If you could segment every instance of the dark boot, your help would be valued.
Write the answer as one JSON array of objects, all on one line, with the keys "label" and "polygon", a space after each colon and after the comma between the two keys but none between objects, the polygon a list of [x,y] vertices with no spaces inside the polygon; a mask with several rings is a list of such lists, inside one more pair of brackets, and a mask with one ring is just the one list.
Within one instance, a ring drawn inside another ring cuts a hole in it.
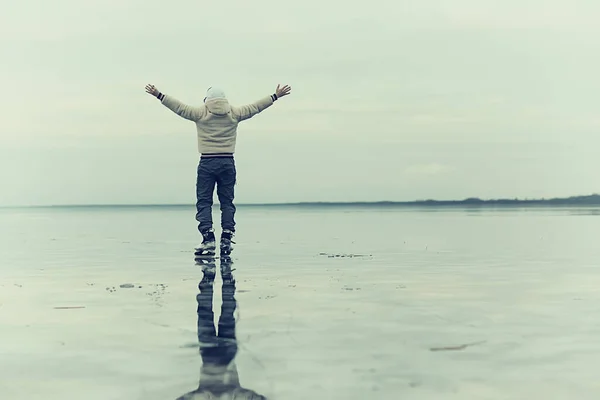
[{"label": "dark boot", "polygon": [[213,229],[211,229],[206,231],[202,232],[202,236],[203,240],[195,249],[195,255],[210,256],[214,256],[216,251],[216,241]]},{"label": "dark boot", "polygon": [[222,233],[220,241],[220,253],[223,257],[224,256],[230,255],[233,249],[233,244],[235,244],[232,239],[233,239],[234,233],[233,231],[226,229],[222,231]]}]

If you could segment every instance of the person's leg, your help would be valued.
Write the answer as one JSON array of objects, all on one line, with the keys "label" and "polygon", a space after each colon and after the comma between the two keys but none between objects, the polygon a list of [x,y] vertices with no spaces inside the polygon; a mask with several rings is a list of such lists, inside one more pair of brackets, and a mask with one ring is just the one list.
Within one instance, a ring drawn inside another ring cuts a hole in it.
[{"label": "person's leg", "polygon": [[224,158],[219,159],[220,163],[219,169],[216,177],[217,185],[217,193],[220,204],[221,216],[221,224],[223,231],[235,232],[235,216],[236,208],[234,204],[234,189],[236,182],[236,170],[235,163],[233,158]]},{"label": "person's leg", "polygon": [[213,159],[201,159],[198,166],[197,174],[196,195],[197,199],[196,206],[197,211],[196,215],[196,219],[198,222],[198,230],[203,234],[213,228],[212,212],[213,198],[216,179],[213,169]]}]

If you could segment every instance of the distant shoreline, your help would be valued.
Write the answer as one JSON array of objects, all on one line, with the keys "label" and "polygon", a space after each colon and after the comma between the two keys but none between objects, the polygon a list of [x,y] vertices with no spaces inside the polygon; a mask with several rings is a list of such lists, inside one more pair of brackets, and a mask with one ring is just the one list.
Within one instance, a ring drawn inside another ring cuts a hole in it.
[{"label": "distant shoreline", "polygon": [[[564,198],[536,199],[497,199],[483,200],[479,198],[469,198],[462,200],[420,200],[403,202],[397,201],[348,202],[307,202],[285,203],[255,203],[235,204],[239,207],[467,207],[523,207],[570,206],[600,206],[600,195],[594,194],[585,196],[576,196]],[[124,208],[193,207],[193,204],[91,204],[78,204],[66,205],[41,205],[19,206],[6,206],[0,208]]]}]

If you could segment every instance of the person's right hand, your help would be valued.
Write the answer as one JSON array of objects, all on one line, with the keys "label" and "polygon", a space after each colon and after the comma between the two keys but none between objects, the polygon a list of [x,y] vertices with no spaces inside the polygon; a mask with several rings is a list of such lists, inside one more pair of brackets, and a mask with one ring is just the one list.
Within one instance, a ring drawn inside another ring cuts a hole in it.
[{"label": "person's right hand", "polygon": [[290,94],[291,90],[291,87],[287,85],[285,85],[282,87],[279,85],[278,85],[275,93],[278,99],[279,98],[280,98],[289,94]]}]

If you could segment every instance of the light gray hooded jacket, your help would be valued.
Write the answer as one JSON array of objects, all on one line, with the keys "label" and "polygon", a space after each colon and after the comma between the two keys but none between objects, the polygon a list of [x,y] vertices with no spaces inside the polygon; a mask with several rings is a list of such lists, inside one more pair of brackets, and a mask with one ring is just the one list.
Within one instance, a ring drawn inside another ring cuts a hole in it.
[{"label": "light gray hooded jacket", "polygon": [[231,106],[222,90],[210,87],[207,92],[204,105],[197,107],[187,105],[168,95],[162,97],[161,103],[178,115],[188,120],[195,122],[197,128],[198,146],[198,152],[202,154],[231,153],[235,152],[238,123],[250,118],[271,106],[276,99],[275,95],[265,97],[251,104],[238,107]]}]

